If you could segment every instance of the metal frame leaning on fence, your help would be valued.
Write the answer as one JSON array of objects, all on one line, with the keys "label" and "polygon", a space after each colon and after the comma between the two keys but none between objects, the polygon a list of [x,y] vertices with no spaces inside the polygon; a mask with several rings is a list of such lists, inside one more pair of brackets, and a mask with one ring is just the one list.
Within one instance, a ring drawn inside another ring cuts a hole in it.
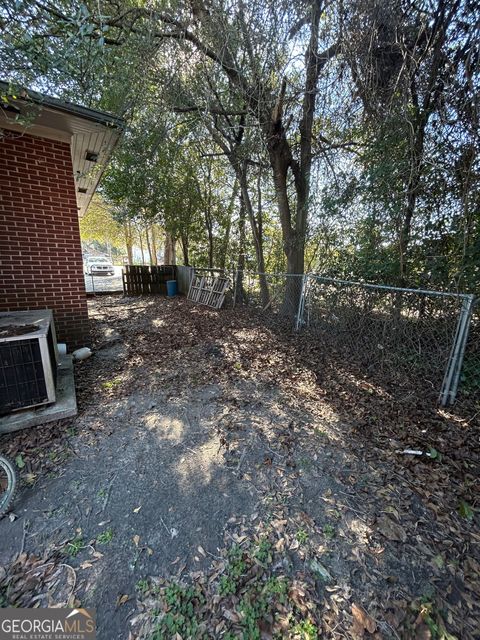
[{"label": "metal frame leaning on fence", "polygon": [[462,308],[458,319],[455,336],[452,347],[447,367],[439,396],[439,403],[443,406],[448,406],[454,403],[458,389],[459,380],[464,358],[465,352],[473,309],[475,302],[475,296],[462,294],[458,297],[462,297]]}]

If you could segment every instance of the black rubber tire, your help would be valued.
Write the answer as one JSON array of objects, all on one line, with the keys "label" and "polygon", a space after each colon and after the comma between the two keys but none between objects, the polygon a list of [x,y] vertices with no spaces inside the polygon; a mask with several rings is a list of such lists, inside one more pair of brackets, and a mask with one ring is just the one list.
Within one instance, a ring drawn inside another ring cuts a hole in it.
[{"label": "black rubber tire", "polygon": [[6,475],[8,483],[5,491],[1,491],[0,496],[0,518],[4,516],[8,511],[12,504],[18,487],[19,481],[17,470],[13,461],[2,455],[0,455],[0,477],[4,477]]}]

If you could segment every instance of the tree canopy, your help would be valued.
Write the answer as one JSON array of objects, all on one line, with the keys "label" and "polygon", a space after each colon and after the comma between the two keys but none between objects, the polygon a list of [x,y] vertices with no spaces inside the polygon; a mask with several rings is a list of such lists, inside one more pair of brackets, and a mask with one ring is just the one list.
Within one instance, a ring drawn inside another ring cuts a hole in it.
[{"label": "tree canopy", "polygon": [[282,1],[214,0],[94,1],[6,0],[0,10],[0,63],[9,81],[117,113],[127,119],[128,130],[101,184],[102,195],[128,236],[128,225],[135,224],[146,230],[146,243],[156,245],[155,228],[175,239],[184,262],[223,267],[238,264],[262,272],[315,270],[332,275],[407,286],[477,292],[480,287],[479,46],[480,13],[475,2],[435,0],[351,0],[335,3],[318,0]]}]

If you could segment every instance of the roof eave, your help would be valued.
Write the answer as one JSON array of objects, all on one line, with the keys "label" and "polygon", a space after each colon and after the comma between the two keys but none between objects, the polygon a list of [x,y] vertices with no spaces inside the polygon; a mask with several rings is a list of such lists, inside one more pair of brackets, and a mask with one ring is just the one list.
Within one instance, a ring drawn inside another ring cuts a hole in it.
[{"label": "roof eave", "polygon": [[[31,101],[39,105],[43,105],[55,110],[74,115],[90,121],[117,128],[123,131],[126,125],[125,121],[120,117],[98,110],[89,108],[66,101],[31,90],[23,88],[20,90],[21,96],[16,96],[16,99],[26,100],[26,102]],[[0,90],[8,93],[12,86],[5,82],[0,80]]]}]

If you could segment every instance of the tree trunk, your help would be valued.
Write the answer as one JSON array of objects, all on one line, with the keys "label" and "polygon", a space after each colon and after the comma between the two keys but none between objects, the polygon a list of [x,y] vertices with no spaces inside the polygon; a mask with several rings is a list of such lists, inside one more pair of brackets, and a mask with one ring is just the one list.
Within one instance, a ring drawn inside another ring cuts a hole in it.
[{"label": "tree trunk", "polygon": [[[302,115],[299,127],[300,139],[300,157],[298,161],[293,158],[292,152],[283,123],[283,105],[287,82],[283,80],[276,104],[268,118],[264,120],[263,132],[267,142],[282,230],[284,249],[287,260],[287,273],[292,275],[286,278],[284,303],[282,309],[292,320],[297,312],[301,291],[301,278],[299,274],[304,274],[305,243],[309,204],[312,157],[312,131],[319,74],[324,65],[338,52],[338,44],[334,44],[320,55],[318,51],[318,38],[320,18],[322,9],[321,3],[313,2],[310,26],[310,38],[305,57],[306,61],[306,72],[302,106]],[[295,220],[293,218],[288,195],[288,174],[289,168],[293,175],[297,202]]]},{"label": "tree trunk", "polygon": [[212,227],[211,223],[207,224],[208,244],[208,264],[210,269],[213,269],[214,265],[214,249],[213,238]]},{"label": "tree trunk", "polygon": [[176,265],[176,247],[175,249],[176,242],[170,233],[166,232],[165,235],[164,263],[166,265]]},{"label": "tree trunk", "polygon": [[406,204],[405,213],[399,235],[399,287],[406,287],[408,283],[407,254],[411,237],[411,230],[421,181],[421,177],[423,170],[423,161],[425,130],[428,120],[428,114],[423,114],[418,117],[416,129],[411,146],[410,157],[410,173],[406,189]]},{"label": "tree trunk", "polygon": [[233,187],[230,202],[228,208],[228,215],[227,224],[224,237],[223,242],[222,250],[219,263],[219,267],[222,269],[226,269],[226,261],[230,239],[231,227],[231,221],[235,202],[238,190],[238,180],[236,177]]},{"label": "tree trunk", "polygon": [[148,225],[145,225],[145,233],[147,246],[149,257],[149,261],[150,265],[153,265],[153,261],[152,248],[149,235],[149,229]]},{"label": "tree trunk", "polygon": [[248,297],[245,291],[244,286],[245,254],[246,237],[245,228],[245,220],[246,216],[245,207],[243,200],[242,190],[239,195],[239,202],[240,206],[239,215],[239,250],[237,262],[237,277],[235,289],[235,304],[248,304]]},{"label": "tree trunk", "polygon": [[139,241],[142,259],[142,265],[145,265],[145,263],[144,246],[143,241],[141,227],[139,227],[138,230]]},{"label": "tree trunk", "polygon": [[257,220],[254,212],[250,196],[248,185],[248,160],[240,157],[239,151],[241,147],[243,138],[245,119],[242,115],[233,143],[230,136],[225,134],[219,135],[219,130],[212,126],[208,127],[213,137],[222,149],[227,157],[233,169],[240,188],[240,203],[241,215],[248,215],[253,237],[256,256],[257,268],[259,275],[260,290],[262,306],[268,305],[269,299],[269,293],[267,280],[265,274],[265,265],[263,249],[263,234],[262,213],[261,204],[259,207]]},{"label": "tree trunk", "polygon": [[152,256],[153,260],[152,264],[154,265],[158,265],[157,250],[157,246],[155,229],[155,225],[153,224],[152,224],[150,230],[151,228],[151,234]]},{"label": "tree trunk", "polygon": [[182,233],[180,237],[181,244],[182,248],[183,258],[183,262],[185,266],[189,266],[189,244],[188,237],[187,235]]},{"label": "tree trunk", "polygon": [[124,231],[126,248],[127,252],[127,256],[128,264],[133,264],[133,243],[132,228],[132,224],[130,220],[126,220],[124,224]]},{"label": "tree trunk", "polygon": [[[265,273],[265,265],[263,247],[262,219],[256,219],[248,188],[247,164],[245,160],[244,162],[235,164],[235,167],[240,186],[241,194],[241,205],[244,211],[248,216],[253,236],[256,256],[257,268],[259,275],[260,290],[262,307],[267,306],[270,299],[268,285]],[[262,214],[260,209],[259,214]]]},{"label": "tree trunk", "polygon": [[211,270],[214,266],[214,241],[213,234],[212,205],[212,194],[211,173],[212,171],[211,162],[207,162],[207,174],[205,178],[205,184],[206,190],[204,204],[204,213],[205,227],[207,232],[208,244],[208,265]]}]

